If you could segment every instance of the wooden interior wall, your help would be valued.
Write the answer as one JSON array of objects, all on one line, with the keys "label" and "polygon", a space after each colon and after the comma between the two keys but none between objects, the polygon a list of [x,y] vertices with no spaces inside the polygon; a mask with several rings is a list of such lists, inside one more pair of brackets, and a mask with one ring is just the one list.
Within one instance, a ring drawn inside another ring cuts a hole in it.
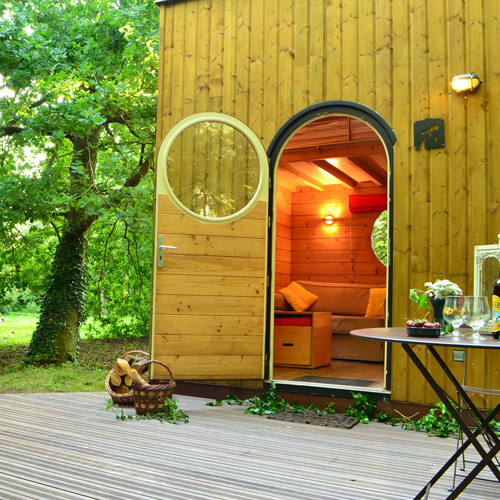
[{"label": "wooden interior wall", "polygon": [[[500,180],[495,163],[500,156],[500,141],[496,139],[500,125],[500,2],[440,0],[434,2],[381,0],[190,0],[161,5],[158,128],[159,141],[177,120],[197,112],[214,111],[232,115],[249,125],[267,147],[281,126],[296,113],[313,104],[329,100],[347,100],[364,104],[379,113],[393,128],[397,137],[394,151],[393,324],[398,327],[417,312],[408,298],[409,288],[421,288],[427,281],[445,277],[458,283],[468,294],[473,290],[473,246],[496,243],[500,227]],[[436,402],[436,397],[401,349],[394,347],[392,398],[399,401]],[[472,350],[469,371],[471,385],[500,388],[500,356],[492,351]],[[438,149],[414,149],[413,122],[428,118],[444,118],[446,146]],[[484,82],[472,95],[455,94],[449,87],[453,75],[475,71]],[[454,369],[459,377],[463,364],[455,363]]]},{"label": "wooden interior wall", "polygon": [[[305,191],[292,193],[292,280],[304,280],[339,283],[386,284],[386,268],[377,258],[371,247],[371,236],[373,225],[379,213],[364,213],[350,214],[349,209],[349,195],[385,193],[386,188],[368,187],[354,190],[341,188],[322,191]],[[331,226],[325,226],[323,219],[327,214],[332,214],[337,221]]]},{"label": "wooden interior wall", "polygon": [[276,228],[275,261],[275,292],[289,285],[291,281],[291,266],[292,239],[291,235],[292,231],[292,192],[278,183],[276,199],[276,214],[275,218]]}]

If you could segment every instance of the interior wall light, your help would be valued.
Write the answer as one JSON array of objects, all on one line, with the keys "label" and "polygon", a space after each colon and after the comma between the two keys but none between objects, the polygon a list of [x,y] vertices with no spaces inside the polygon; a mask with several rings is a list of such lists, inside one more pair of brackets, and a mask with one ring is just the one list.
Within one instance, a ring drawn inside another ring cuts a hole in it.
[{"label": "interior wall light", "polygon": [[336,221],[332,215],[326,215],[324,219],[323,218],[325,225],[330,226]]},{"label": "interior wall light", "polygon": [[459,75],[454,76],[451,82],[451,86],[457,93],[464,92],[474,92],[477,87],[482,83],[478,76],[474,72],[470,72],[472,73]]}]

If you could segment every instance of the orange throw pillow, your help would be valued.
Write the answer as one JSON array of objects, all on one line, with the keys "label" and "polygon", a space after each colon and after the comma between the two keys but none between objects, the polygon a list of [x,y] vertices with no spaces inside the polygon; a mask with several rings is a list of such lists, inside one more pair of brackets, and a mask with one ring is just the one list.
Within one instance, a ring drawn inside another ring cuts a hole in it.
[{"label": "orange throw pillow", "polygon": [[295,282],[292,282],[289,286],[283,289],[279,290],[279,293],[282,294],[287,301],[292,307],[296,311],[301,312],[307,309],[318,300],[318,296],[311,293],[301,286]]},{"label": "orange throw pillow", "polygon": [[386,288],[370,288],[370,294],[366,312],[365,317],[385,317],[385,310]]}]

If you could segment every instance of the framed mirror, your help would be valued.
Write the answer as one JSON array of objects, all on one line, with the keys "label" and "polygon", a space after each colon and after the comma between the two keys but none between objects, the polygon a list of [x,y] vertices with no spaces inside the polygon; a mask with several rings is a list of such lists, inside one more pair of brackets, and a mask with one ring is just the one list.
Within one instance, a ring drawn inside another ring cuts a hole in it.
[{"label": "framed mirror", "polygon": [[[500,268],[500,244],[476,246],[474,246],[474,295],[483,296],[487,296],[491,308],[491,303],[493,291],[493,283],[499,278]],[[491,319],[488,324],[483,327],[484,330],[491,330]]]}]

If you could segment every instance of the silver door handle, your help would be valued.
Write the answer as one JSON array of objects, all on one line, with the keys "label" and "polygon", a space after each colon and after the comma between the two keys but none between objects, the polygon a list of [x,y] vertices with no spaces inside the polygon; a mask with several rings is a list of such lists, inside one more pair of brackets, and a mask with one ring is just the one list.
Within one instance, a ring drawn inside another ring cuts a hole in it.
[{"label": "silver door handle", "polygon": [[177,250],[177,247],[172,246],[164,245],[164,238],[163,236],[159,236],[158,241],[158,251],[157,264],[158,268],[162,268],[163,266],[163,257],[164,257],[163,253],[164,249],[168,249]]}]

